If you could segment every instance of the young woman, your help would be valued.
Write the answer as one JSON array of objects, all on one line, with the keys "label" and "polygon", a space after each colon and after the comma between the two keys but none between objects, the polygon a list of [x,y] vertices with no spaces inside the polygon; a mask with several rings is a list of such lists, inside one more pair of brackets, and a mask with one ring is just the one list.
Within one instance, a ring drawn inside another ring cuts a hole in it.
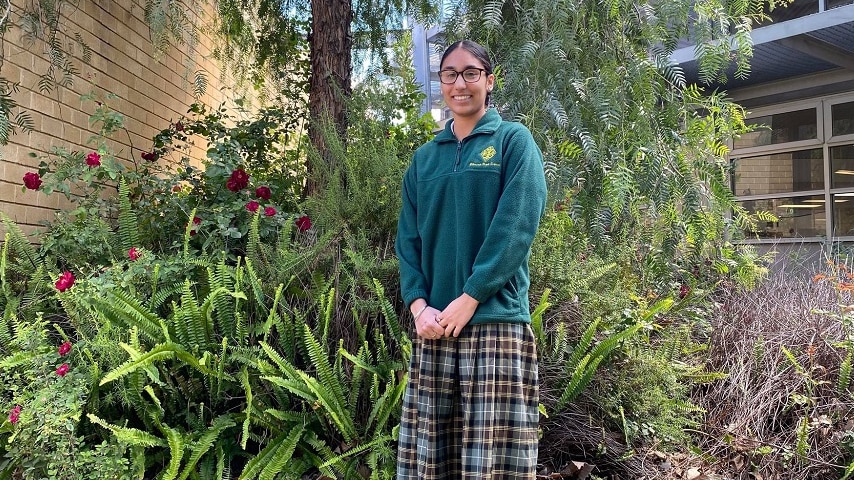
[{"label": "young woman", "polygon": [[495,81],[489,56],[482,46],[468,40],[448,46],[441,60],[439,75],[443,97],[453,116],[441,133],[418,149],[404,179],[396,249],[400,264],[402,295],[413,316],[416,332],[399,436],[397,480],[529,480],[535,477],[538,448],[538,387],[536,347],[530,325],[528,256],[547,199],[542,155],[529,132],[522,124],[503,121],[498,112],[487,107]]}]

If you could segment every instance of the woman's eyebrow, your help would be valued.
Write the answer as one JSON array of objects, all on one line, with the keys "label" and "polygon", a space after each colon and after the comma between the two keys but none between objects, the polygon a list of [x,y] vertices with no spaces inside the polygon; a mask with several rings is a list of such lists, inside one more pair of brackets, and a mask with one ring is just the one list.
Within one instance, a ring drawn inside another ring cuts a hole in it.
[{"label": "woman's eyebrow", "polygon": [[[480,69],[484,68],[476,65],[468,65],[463,67],[460,71],[472,68],[476,69]],[[453,70],[455,69],[451,66],[446,66],[441,69],[443,70]]]}]

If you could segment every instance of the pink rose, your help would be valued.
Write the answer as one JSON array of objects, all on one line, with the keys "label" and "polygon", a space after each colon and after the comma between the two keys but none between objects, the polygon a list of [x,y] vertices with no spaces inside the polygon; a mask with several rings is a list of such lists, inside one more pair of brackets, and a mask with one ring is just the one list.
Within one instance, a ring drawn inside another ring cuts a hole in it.
[{"label": "pink rose", "polygon": [[20,405],[16,405],[10,412],[9,417],[9,422],[13,424],[13,425],[18,423],[21,411],[22,411],[22,407]]},{"label": "pink rose", "polygon": [[71,271],[64,271],[55,283],[55,287],[59,292],[63,292],[70,288],[75,282],[75,278]]},{"label": "pink rose", "polygon": [[68,364],[66,362],[59,367],[58,367],[55,373],[61,377],[64,377],[68,372],[70,368]]},{"label": "pink rose", "polygon": [[60,356],[64,356],[68,354],[72,349],[72,345],[70,341],[66,341],[59,347],[58,352]]}]

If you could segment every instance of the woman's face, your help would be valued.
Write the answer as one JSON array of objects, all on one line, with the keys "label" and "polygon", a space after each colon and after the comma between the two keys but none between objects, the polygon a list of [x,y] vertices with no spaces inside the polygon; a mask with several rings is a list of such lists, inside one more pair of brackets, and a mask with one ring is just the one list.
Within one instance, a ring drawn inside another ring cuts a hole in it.
[{"label": "woman's face", "polygon": [[486,93],[492,90],[494,83],[494,75],[481,72],[480,78],[475,82],[469,83],[464,80],[462,72],[468,69],[483,69],[483,64],[479,61],[473,55],[463,48],[458,48],[447,54],[440,70],[452,70],[458,72],[457,80],[451,84],[440,84],[444,100],[456,118],[467,117],[479,118],[485,111]]}]

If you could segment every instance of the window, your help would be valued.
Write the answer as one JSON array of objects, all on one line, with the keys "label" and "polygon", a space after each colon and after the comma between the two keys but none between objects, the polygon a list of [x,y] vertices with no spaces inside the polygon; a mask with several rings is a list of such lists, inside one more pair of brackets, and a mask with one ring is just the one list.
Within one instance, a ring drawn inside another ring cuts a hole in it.
[{"label": "window", "polygon": [[816,109],[812,108],[751,118],[746,121],[747,124],[757,126],[757,129],[744,135],[735,141],[734,148],[756,147],[803,140],[817,139],[817,118]]},{"label": "window", "polygon": [[731,156],[731,185],[740,205],[752,213],[761,211],[770,212],[778,219],[774,222],[761,222],[749,231],[744,231],[743,241],[754,242],[779,241],[786,238],[819,241],[829,236],[838,238],[854,239],[854,102],[849,94],[847,99],[835,97],[815,100],[756,112],[746,123],[758,126],[756,131],[749,133],[734,141]]},{"label": "window", "polygon": [[854,102],[848,102],[846,103],[836,104],[831,106],[832,126],[832,136],[839,136],[843,135],[854,134]]}]

